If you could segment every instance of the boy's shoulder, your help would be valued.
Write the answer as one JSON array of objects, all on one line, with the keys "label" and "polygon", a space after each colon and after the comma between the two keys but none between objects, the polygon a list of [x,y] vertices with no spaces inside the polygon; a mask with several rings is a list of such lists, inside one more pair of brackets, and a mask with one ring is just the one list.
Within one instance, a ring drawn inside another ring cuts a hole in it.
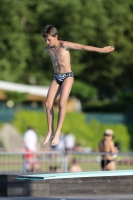
[{"label": "boy's shoulder", "polygon": [[60,41],[60,47],[61,47],[67,50],[69,49],[68,46],[69,42],[67,41]]}]

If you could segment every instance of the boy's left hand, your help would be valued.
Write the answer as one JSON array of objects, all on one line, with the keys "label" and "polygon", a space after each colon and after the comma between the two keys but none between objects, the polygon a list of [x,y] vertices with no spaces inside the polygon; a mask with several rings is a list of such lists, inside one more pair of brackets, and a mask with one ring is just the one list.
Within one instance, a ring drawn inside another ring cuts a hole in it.
[{"label": "boy's left hand", "polygon": [[103,47],[102,50],[103,53],[108,53],[112,51],[114,51],[115,47],[113,46],[105,46],[107,47]]}]

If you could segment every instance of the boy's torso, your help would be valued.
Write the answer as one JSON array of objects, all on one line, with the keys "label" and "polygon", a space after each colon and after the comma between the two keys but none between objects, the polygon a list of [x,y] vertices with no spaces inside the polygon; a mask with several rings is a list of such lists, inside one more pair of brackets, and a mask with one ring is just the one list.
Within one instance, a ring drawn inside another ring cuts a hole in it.
[{"label": "boy's torso", "polygon": [[71,71],[70,60],[70,54],[69,49],[65,49],[62,44],[63,44],[63,41],[60,41],[58,46],[56,47],[47,47],[46,49],[50,57],[51,57],[54,69],[54,73],[60,73],[60,74],[64,73],[69,72]]}]

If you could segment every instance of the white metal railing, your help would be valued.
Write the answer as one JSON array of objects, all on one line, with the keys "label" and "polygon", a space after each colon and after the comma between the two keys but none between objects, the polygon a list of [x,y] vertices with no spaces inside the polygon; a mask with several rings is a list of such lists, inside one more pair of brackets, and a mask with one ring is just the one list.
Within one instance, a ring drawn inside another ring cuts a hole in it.
[{"label": "white metal railing", "polygon": [[[39,152],[34,154],[36,158],[35,158],[34,162],[37,166],[37,170],[33,171],[36,172],[46,172],[44,173],[51,172],[67,172],[71,166],[71,162],[73,158],[75,158],[78,164],[82,167],[83,171],[89,171],[100,170],[100,163],[101,157],[104,153],[105,156],[105,153],[96,152],[84,153],[76,152],[72,152],[67,154],[54,151],[50,151],[52,152]],[[10,172],[15,173],[17,172],[22,173],[27,171],[26,167],[27,163],[27,159],[26,156],[27,154],[31,155],[30,153],[20,152],[0,152],[0,173]],[[116,162],[117,169],[122,170],[132,169],[133,165],[133,153],[129,152],[130,153],[119,153],[117,157],[115,158]]]}]

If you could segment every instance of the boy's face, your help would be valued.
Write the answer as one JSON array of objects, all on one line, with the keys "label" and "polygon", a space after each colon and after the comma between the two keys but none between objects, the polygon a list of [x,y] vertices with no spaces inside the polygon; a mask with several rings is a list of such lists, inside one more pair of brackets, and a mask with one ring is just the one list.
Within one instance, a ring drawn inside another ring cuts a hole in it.
[{"label": "boy's face", "polygon": [[47,44],[47,45],[51,47],[55,45],[57,41],[57,37],[58,39],[57,35],[54,37],[50,35],[49,34],[46,38],[45,36],[45,40]]}]

